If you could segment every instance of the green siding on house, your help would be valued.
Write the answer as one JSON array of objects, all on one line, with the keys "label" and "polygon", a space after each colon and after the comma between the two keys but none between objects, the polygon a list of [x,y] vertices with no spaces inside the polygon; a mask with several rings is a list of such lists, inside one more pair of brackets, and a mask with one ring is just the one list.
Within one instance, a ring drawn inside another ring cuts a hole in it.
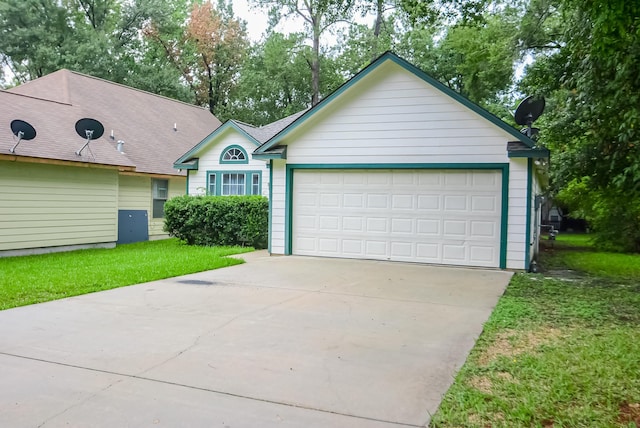
[{"label": "green siding on house", "polygon": [[118,172],[114,170],[93,168],[21,163],[0,161],[0,251],[30,248],[115,242],[117,238]]}]

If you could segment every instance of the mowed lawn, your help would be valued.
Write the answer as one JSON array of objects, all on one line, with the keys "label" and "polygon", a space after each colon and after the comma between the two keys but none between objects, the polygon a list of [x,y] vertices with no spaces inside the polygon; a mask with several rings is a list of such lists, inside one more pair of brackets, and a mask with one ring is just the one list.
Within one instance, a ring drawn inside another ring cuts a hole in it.
[{"label": "mowed lawn", "polygon": [[594,248],[586,235],[560,235],[555,243],[547,242],[548,247],[541,257],[542,274],[516,274],[487,323],[481,336],[431,422],[433,427],[640,427],[640,255],[605,253]]},{"label": "mowed lawn", "polygon": [[130,285],[214,269],[244,263],[239,259],[226,256],[252,251],[252,248],[232,247],[208,247],[188,246],[175,239],[120,245],[113,249],[96,249],[50,254],[4,258],[0,258],[0,310]]}]

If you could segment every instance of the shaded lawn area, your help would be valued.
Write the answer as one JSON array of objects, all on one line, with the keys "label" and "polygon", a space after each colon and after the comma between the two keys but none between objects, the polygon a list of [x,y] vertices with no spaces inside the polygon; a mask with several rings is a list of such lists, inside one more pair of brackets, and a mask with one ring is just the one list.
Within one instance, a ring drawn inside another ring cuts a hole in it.
[{"label": "shaded lawn area", "polygon": [[230,258],[226,256],[252,251],[252,248],[232,247],[206,247],[188,246],[175,239],[162,240],[120,245],[113,249],[96,249],[50,254],[4,258],[0,258],[0,310],[130,285],[214,269],[244,263],[241,259]]},{"label": "shaded lawn area", "polygon": [[594,250],[584,237],[570,237],[564,242],[560,236],[559,242],[541,258],[541,266],[549,270],[540,274],[516,274],[487,323],[481,336],[431,422],[431,427],[640,427],[640,257],[636,255],[605,253]]}]

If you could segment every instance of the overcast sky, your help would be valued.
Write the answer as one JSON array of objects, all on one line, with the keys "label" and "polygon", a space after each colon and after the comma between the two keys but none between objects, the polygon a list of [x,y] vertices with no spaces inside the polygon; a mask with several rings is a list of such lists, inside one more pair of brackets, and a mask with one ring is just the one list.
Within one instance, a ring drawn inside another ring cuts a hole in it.
[{"label": "overcast sky", "polygon": [[[266,9],[262,8],[251,7],[248,0],[233,0],[233,7],[235,16],[247,22],[247,29],[249,37],[253,41],[259,41],[268,25],[268,18]],[[285,34],[303,30],[302,18],[299,19],[290,19],[278,25],[277,30]]]}]

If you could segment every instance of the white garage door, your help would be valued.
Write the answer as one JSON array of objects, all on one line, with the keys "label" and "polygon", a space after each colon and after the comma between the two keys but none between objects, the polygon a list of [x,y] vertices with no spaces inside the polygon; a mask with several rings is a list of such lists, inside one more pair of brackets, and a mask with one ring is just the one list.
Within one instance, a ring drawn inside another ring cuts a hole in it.
[{"label": "white garage door", "polygon": [[501,172],[489,170],[295,170],[292,215],[292,254],[349,258],[357,258],[490,267],[498,267],[500,254],[501,186]]}]

